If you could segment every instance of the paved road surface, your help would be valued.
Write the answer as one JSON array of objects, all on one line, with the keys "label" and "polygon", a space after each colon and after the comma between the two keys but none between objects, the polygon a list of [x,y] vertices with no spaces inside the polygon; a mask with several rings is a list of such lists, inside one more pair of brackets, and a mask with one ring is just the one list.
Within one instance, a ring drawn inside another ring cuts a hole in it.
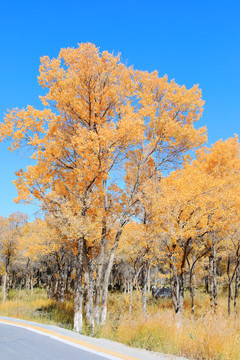
[{"label": "paved road surface", "polygon": [[131,348],[121,344],[104,339],[98,339],[85,336],[79,334],[56,326],[41,324],[18,319],[8,318],[0,316],[0,360],[102,360],[106,359],[111,360],[188,360],[183,358]]},{"label": "paved road surface", "polygon": [[3,324],[0,324],[0,360],[68,360],[103,360],[103,357],[97,355],[77,348],[67,344],[55,340],[50,337],[41,335],[37,333],[17,327]]}]

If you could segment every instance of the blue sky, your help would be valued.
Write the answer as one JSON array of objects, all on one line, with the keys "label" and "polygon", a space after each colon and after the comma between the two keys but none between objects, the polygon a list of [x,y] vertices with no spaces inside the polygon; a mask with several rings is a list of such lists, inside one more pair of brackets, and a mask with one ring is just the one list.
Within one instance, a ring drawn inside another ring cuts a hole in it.
[{"label": "blue sky", "polygon": [[[204,113],[199,125],[207,125],[210,144],[221,138],[225,139],[240,131],[239,119],[240,115],[240,5],[238,1],[159,1],[98,1],[94,0],[90,1],[22,1],[0,2],[0,32],[1,46],[0,69],[0,116],[2,120],[7,110],[16,107],[24,107],[29,104],[40,107],[39,95],[44,93],[37,81],[40,56],[47,55],[55,58],[62,47],[75,47],[82,42],[92,42],[103,50],[121,52],[123,60],[138,69],[151,71],[157,69],[160,75],[167,74],[169,78],[188,87],[198,83],[203,92],[203,98],[206,102]],[[17,195],[14,186],[11,182],[14,178],[14,172],[28,164],[27,156],[18,153],[12,154],[7,150],[7,144],[3,142],[0,146],[1,174],[0,179],[0,215],[7,216],[14,211],[23,211],[31,215],[36,208],[13,204],[13,198]]]}]

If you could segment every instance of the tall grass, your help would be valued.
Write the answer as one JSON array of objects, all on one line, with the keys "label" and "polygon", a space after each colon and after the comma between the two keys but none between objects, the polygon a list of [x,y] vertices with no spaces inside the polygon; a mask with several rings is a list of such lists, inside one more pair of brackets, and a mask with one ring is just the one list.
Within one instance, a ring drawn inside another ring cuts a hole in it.
[{"label": "tall grass", "polygon": [[155,301],[148,299],[148,310],[145,316],[141,311],[141,302],[136,293],[133,301],[134,305],[131,315],[129,313],[129,299],[127,294],[113,294],[110,296],[109,309],[109,316],[106,324],[101,331],[101,336],[124,343],[131,346],[144,348],[149,350],[186,356],[191,359],[226,360],[240,360],[240,315],[227,316],[227,300],[224,296],[219,298],[219,306],[218,311],[215,315],[209,311],[209,299],[207,295],[203,293],[198,293],[196,300],[195,314],[191,316],[190,301],[189,294],[186,294],[184,303],[185,309],[184,316],[180,324],[173,310],[171,300],[163,300]]},{"label": "tall grass", "polygon": [[[227,316],[227,300],[224,294],[218,299],[219,305],[217,314],[212,314],[209,310],[209,299],[206,294],[199,292],[196,298],[195,315],[191,316],[189,294],[185,296],[185,307],[184,316],[181,322],[176,317],[173,310],[171,300],[165,300],[153,301],[149,294],[147,312],[144,316],[141,309],[141,300],[137,293],[133,294],[131,313],[129,312],[130,304],[130,297],[126,294],[115,293],[109,294],[108,311],[108,318],[106,324],[101,328],[96,328],[95,336],[108,338],[131,346],[144,348],[149,350],[186,356],[191,359],[226,360],[240,360],[240,315]],[[44,290],[36,289],[32,296],[24,290],[19,301],[18,292],[10,291],[10,300],[0,304],[0,315],[9,316],[63,326],[71,329],[73,324],[73,301],[71,297],[62,304],[57,304],[55,300],[48,299]],[[88,335],[88,329],[85,325],[84,332]]]},{"label": "tall grass", "polygon": [[45,289],[35,289],[33,294],[24,290],[22,291],[20,299],[17,291],[15,290],[10,291],[9,301],[2,302],[2,297],[0,294],[0,315],[5,316],[19,318],[27,320],[41,322],[47,324],[54,324],[65,327],[71,329],[73,324],[73,310],[74,312],[73,302],[70,300],[64,302],[64,303],[57,305],[56,300],[48,299]]}]

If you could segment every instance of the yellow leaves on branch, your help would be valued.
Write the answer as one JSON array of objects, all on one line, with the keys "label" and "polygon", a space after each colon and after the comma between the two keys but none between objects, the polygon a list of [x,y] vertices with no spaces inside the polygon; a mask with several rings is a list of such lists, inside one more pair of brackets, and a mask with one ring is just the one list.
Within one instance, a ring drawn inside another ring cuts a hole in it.
[{"label": "yellow leaves on branch", "polygon": [[15,255],[17,254],[18,250],[18,245],[22,236],[22,228],[25,224],[27,220],[27,215],[19,212],[15,212],[10,215],[6,218],[0,216],[0,226],[1,230],[0,237],[0,252],[3,256],[4,260],[10,262]]},{"label": "yellow leaves on branch", "polygon": [[46,221],[41,219],[37,219],[31,223],[26,224],[22,231],[22,235],[18,242],[18,250],[24,258],[29,258],[34,261],[45,255],[59,251],[60,246],[59,241],[59,236],[56,231],[56,230],[49,227]]},{"label": "yellow leaves on branch", "polygon": [[182,257],[187,248],[195,249],[195,251],[201,252],[204,248],[202,244],[207,248],[207,242],[204,243],[203,236],[209,236],[214,232],[218,234],[219,238],[224,238],[231,227],[231,223],[236,215],[239,211],[240,158],[240,152],[238,138],[237,136],[228,139],[224,142],[221,140],[209,148],[205,147],[197,151],[197,158],[191,162],[187,158],[182,168],[173,172],[167,177],[161,179],[160,184],[152,182],[149,187],[144,188],[147,204],[151,204],[153,224],[159,237],[159,246],[164,243],[169,254],[174,252],[175,256],[175,261],[182,261]]},{"label": "yellow leaves on branch", "polygon": [[120,57],[105,51],[101,53],[95,45],[87,43],[74,48],[61,49],[58,58],[52,59],[46,56],[41,59],[39,83],[47,91],[45,96],[41,97],[44,109],[39,110],[29,106],[22,110],[16,109],[9,111],[0,127],[0,140],[12,139],[12,150],[27,145],[36,164],[17,174],[18,178],[15,182],[18,192],[18,201],[31,201],[36,198],[45,210],[64,215],[63,204],[68,213],[67,220],[72,225],[77,217],[80,225],[78,230],[73,225],[74,233],[92,233],[90,224],[101,224],[104,212],[104,182],[112,177],[111,183],[116,185],[118,172],[126,175],[120,182],[121,192],[117,212],[133,213],[129,208],[140,199],[139,188],[143,189],[148,180],[159,177],[163,166],[171,165],[181,159],[185,152],[204,143],[206,139],[206,128],[195,129],[194,124],[201,116],[204,104],[197,84],[190,89],[179,85],[173,80],[169,82],[166,76],[160,78],[156,70],[151,73],[134,69],[122,63]]}]

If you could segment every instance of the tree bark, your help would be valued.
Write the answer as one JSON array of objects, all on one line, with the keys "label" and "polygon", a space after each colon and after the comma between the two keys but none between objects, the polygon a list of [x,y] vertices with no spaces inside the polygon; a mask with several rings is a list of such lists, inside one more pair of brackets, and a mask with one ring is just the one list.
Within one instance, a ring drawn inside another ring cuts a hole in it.
[{"label": "tree bark", "polygon": [[231,311],[231,287],[232,283],[230,275],[230,270],[231,258],[229,253],[228,258],[227,267],[228,283],[228,315],[230,315]]},{"label": "tree bark", "polygon": [[48,274],[47,277],[47,298],[50,299],[51,297],[51,289],[52,275]]},{"label": "tree bark", "polygon": [[130,281],[129,287],[130,285],[129,294],[130,298],[129,305],[129,314],[131,317],[132,309],[132,293],[133,289],[132,278]]},{"label": "tree bark", "polygon": [[26,291],[28,294],[30,287],[30,281],[29,270],[30,260],[28,257],[26,265],[26,281],[25,285]]},{"label": "tree bark", "polygon": [[118,246],[119,241],[122,233],[122,225],[118,230],[116,234],[114,243],[110,253],[109,259],[106,270],[104,276],[102,294],[101,313],[100,322],[102,326],[105,323],[107,314],[107,305],[108,291],[108,287],[110,274],[112,269],[116,251]]},{"label": "tree bark", "polygon": [[79,238],[81,239],[78,239],[78,252],[76,264],[75,289],[74,287],[74,331],[81,333],[82,333],[82,280],[83,260],[83,238]]},{"label": "tree bark", "polygon": [[211,253],[209,257],[209,287],[210,301],[210,305],[214,312],[215,313],[216,313],[217,307],[217,283],[216,264],[216,250],[215,237],[214,235],[211,251]]},{"label": "tree bark", "polygon": [[6,300],[6,292],[7,294],[7,299],[9,299],[9,295],[8,278],[8,273],[10,261],[10,256],[7,256],[6,260],[5,269],[4,279],[3,286],[3,302],[7,301]]},{"label": "tree bark", "polygon": [[234,306],[235,314],[237,314],[237,308],[238,292],[239,277],[240,267],[240,258],[239,253],[240,249],[240,245],[238,245],[236,253],[236,263],[235,284],[234,301]]},{"label": "tree bark", "polygon": [[237,308],[238,294],[239,290],[238,292],[239,276],[239,258],[238,261],[235,277],[235,285],[234,300],[234,304],[235,314],[237,314]]},{"label": "tree bark", "polygon": [[58,303],[63,303],[65,299],[65,295],[67,284],[67,263],[66,254],[62,255],[61,264],[59,264],[59,282],[57,298]]},{"label": "tree bark", "polygon": [[32,297],[33,293],[33,278],[31,274],[30,282],[31,294]]},{"label": "tree bark", "polygon": [[146,309],[147,295],[146,297],[147,289],[147,274],[148,268],[146,262],[142,268],[142,288],[141,292],[142,296],[142,310],[144,314],[146,313]]},{"label": "tree bark", "polygon": [[190,292],[191,306],[191,313],[194,314],[194,303],[195,291],[194,287],[195,289],[193,277],[193,272],[191,268],[190,272],[189,285]]},{"label": "tree bark", "polygon": [[92,261],[89,257],[87,248],[85,240],[84,239],[83,248],[83,259],[84,279],[84,306],[86,315],[86,319],[90,328],[91,332],[95,331],[94,330],[94,319],[93,298],[93,278]]},{"label": "tree bark", "polygon": [[100,248],[100,255],[99,259],[97,275],[96,282],[95,304],[95,320],[97,324],[99,324],[100,318],[100,303],[101,287],[101,283],[103,271],[104,260],[105,254],[106,234],[106,223],[104,222],[102,230],[102,234]]},{"label": "tree bark", "polygon": [[178,326],[182,325],[183,308],[184,300],[184,270],[182,270],[179,275],[173,265],[171,263],[171,268],[172,268],[170,280],[172,293],[172,301],[174,306],[175,314],[177,314]]},{"label": "tree bark", "polygon": [[21,295],[22,283],[22,279],[20,280],[19,291],[19,302],[21,299]]},{"label": "tree bark", "polygon": [[3,285],[3,302],[7,301],[6,300],[6,290],[8,278],[8,273],[7,268],[5,271]]},{"label": "tree bark", "polygon": [[148,268],[147,279],[147,288],[148,292],[150,292],[151,280],[151,267],[149,264]]}]

